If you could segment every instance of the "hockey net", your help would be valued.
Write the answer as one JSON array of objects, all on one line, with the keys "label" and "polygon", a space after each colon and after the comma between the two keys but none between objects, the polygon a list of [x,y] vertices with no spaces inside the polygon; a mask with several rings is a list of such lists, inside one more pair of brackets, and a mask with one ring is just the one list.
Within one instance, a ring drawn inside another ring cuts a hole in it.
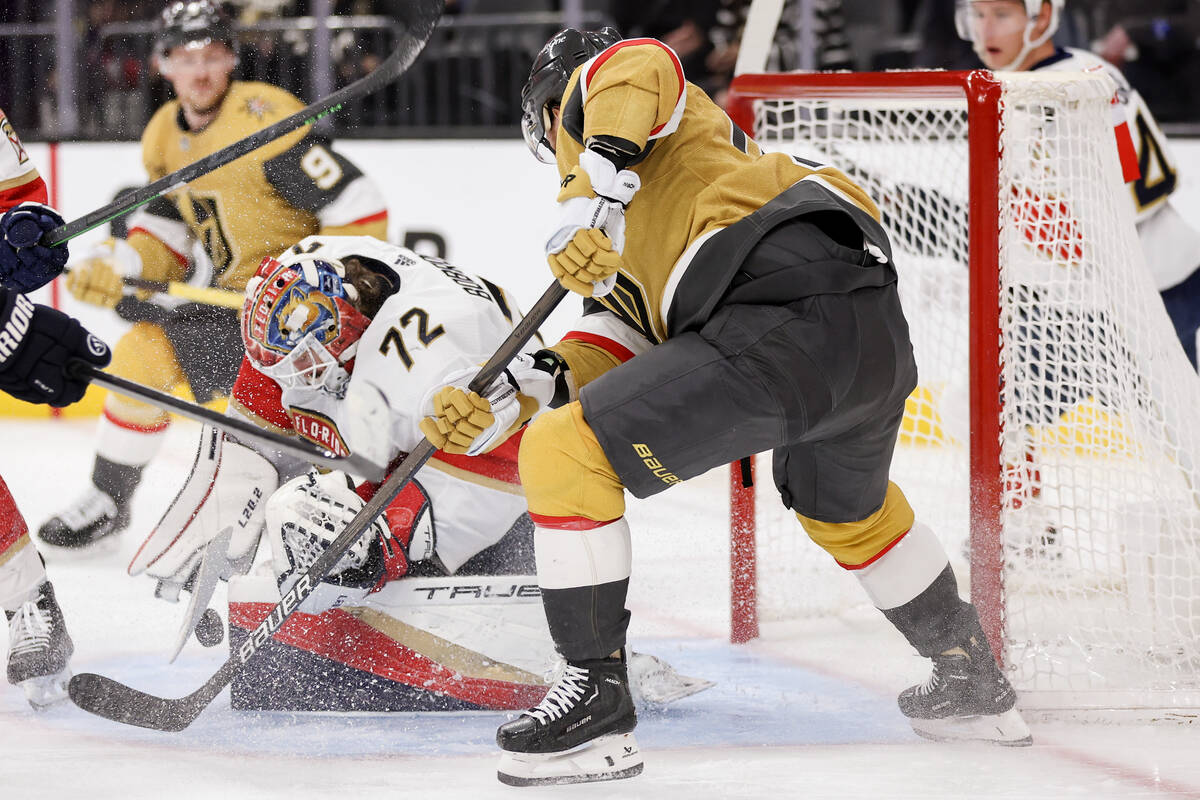
[{"label": "hockey net", "polygon": [[[874,74],[745,75],[734,81],[730,115],[764,147],[840,167],[877,200],[892,242],[920,376],[899,437],[892,473],[919,516],[941,536],[962,584],[967,585],[1025,707],[1051,709],[1156,709],[1200,706],[1200,382],[1184,356],[1146,267],[1118,159],[1110,102],[1114,86],[1102,75],[902,72]],[[769,457],[760,456],[759,479],[749,492],[733,474],[733,637],[742,641],[758,634],[758,622],[839,613],[867,603],[856,581],[813,544],[779,501],[769,476]]]}]

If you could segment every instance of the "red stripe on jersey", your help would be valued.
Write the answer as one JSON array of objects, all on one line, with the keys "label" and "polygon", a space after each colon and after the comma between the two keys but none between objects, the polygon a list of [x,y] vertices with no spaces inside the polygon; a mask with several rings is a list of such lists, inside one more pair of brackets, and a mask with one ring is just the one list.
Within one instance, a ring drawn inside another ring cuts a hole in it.
[{"label": "red stripe on jersey", "polygon": [[438,451],[433,455],[433,459],[469,473],[517,486],[521,485],[517,460],[520,442],[524,432],[523,428],[493,450],[477,456],[458,455]]},{"label": "red stripe on jersey", "polygon": [[280,387],[271,379],[257,370],[248,358],[244,357],[232,390],[232,397],[243,407],[256,416],[269,423],[285,430],[291,430],[293,426],[292,420],[282,406]]},{"label": "red stripe on jersey", "polygon": [[[611,46],[600,54],[592,64],[585,77],[584,89],[588,88],[593,77],[599,68],[619,50],[629,46],[652,45],[662,48],[671,58],[679,83],[678,93],[675,99],[677,104],[685,89],[684,75],[681,63],[672,49],[659,40],[651,38],[638,38],[621,41]],[[666,123],[651,130],[650,136],[653,136],[662,130]]]},{"label": "red stripe on jersey", "polygon": [[0,191],[0,214],[24,202],[35,202],[44,204],[48,202],[47,188],[43,180],[37,172],[30,172],[30,179],[22,184]]},{"label": "red stripe on jersey", "polygon": [[897,545],[910,531],[911,529],[903,533],[885,547],[878,553],[867,561],[857,565],[849,565],[838,561],[837,563],[844,569],[853,571],[862,569],[877,561]]},{"label": "red stripe on jersey", "polygon": [[597,529],[609,525],[621,517],[608,520],[598,521],[579,516],[552,516],[536,514],[530,511],[530,518],[537,526],[555,530],[584,531]]},{"label": "red stripe on jersey", "polygon": [[1123,182],[1128,183],[1138,180],[1141,176],[1140,166],[1137,153],[1127,121],[1122,120],[1114,129],[1116,135],[1117,145],[1122,170]]},{"label": "red stripe on jersey", "polygon": [[151,425],[142,425],[117,418],[110,412],[104,408],[103,415],[108,421],[120,428],[138,433],[153,434],[160,433],[166,430],[170,424],[169,419],[162,422]]},{"label": "red stripe on jersey", "polygon": [[623,363],[628,361],[634,357],[635,353],[614,340],[597,334],[578,331],[570,331],[563,337],[563,341],[573,340],[583,342],[597,346],[616,357]]},{"label": "red stripe on jersey", "polygon": [[388,217],[388,213],[386,209],[353,221],[348,225],[360,225],[367,224],[378,221],[386,221]]},{"label": "red stripe on jersey", "polygon": [[5,482],[0,477],[0,557],[28,534],[28,527],[13,498]]},{"label": "red stripe on jersey", "polygon": [[130,239],[136,232],[150,237],[164,246],[175,258],[181,266],[186,266],[188,262],[187,256],[177,251],[172,248],[151,232],[145,228],[140,226],[136,226],[128,230],[127,239]]}]

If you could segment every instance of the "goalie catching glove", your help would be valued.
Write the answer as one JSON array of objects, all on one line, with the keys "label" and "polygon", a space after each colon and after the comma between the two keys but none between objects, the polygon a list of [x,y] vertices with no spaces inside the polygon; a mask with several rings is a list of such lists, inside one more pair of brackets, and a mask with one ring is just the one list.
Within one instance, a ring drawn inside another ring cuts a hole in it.
[{"label": "goalie catching glove", "polygon": [[[411,481],[336,564],[298,608],[302,613],[317,614],[327,609],[359,601],[388,582],[408,573],[411,552],[414,561],[432,558],[436,544],[431,504],[419,482]],[[266,526],[281,595],[287,592],[365,505],[350,476],[340,471],[319,474],[314,471],[285,483],[266,503]]]},{"label": "goalie catching glove", "polygon": [[552,403],[563,364],[551,351],[539,351],[536,357],[525,353],[518,354],[482,396],[466,388],[479,369],[471,368],[452,372],[443,379],[444,385],[427,393],[422,401],[421,408],[425,418],[419,423],[420,431],[437,448],[448,453],[475,456],[497,447],[522,426],[540,409]]},{"label": "goalie catching glove", "polygon": [[563,179],[558,197],[560,214],[558,226],[546,245],[547,260],[554,276],[565,288],[586,297],[603,296],[611,292],[621,265],[625,238],[624,210],[640,187],[640,177],[629,169],[618,171],[610,160],[593,150],[587,149],[580,156],[579,164]]},{"label": "goalie catching glove", "polygon": [[232,530],[229,544],[224,553],[214,553],[211,557],[225,559],[219,576],[226,580],[234,574],[245,573],[252,561],[262,529],[266,502],[278,486],[278,474],[271,462],[254,450],[232,439],[215,427],[206,425],[202,429],[195,460],[186,482],[151,533],[135,554],[128,568],[131,577],[144,573],[159,580],[155,595],[174,602],[183,588],[191,589],[190,584],[210,543],[226,530]]}]

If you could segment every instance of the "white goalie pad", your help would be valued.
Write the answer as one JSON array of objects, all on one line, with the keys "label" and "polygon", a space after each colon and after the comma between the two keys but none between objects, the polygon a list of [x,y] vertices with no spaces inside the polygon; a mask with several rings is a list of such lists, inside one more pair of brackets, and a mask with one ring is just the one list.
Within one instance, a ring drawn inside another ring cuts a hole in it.
[{"label": "white goalie pad", "polygon": [[231,533],[225,555],[229,564],[219,576],[225,579],[248,568],[262,529],[265,501],[277,487],[277,472],[268,460],[251,448],[230,439],[216,427],[203,426],[196,457],[186,482],[153,530],[135,554],[128,568],[130,576],[146,573],[163,583],[159,595],[174,600],[198,566],[207,545],[227,530]]}]

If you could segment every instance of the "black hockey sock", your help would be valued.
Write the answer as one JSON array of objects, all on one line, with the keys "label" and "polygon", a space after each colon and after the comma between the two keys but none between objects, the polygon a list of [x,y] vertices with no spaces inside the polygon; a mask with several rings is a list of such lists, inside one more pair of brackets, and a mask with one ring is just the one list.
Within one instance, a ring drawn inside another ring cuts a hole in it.
[{"label": "black hockey sock", "polygon": [[598,585],[542,590],[543,603],[552,639],[559,653],[571,663],[602,660],[624,647],[630,614],[625,608],[628,579]]},{"label": "black hockey sock", "polygon": [[96,487],[110,496],[119,507],[127,506],[140,482],[144,465],[133,466],[116,463],[97,455],[95,459],[92,476],[92,482]]},{"label": "black hockey sock", "polygon": [[948,565],[927,588],[909,602],[894,608],[882,610],[886,618],[901,632],[921,656],[930,657],[956,647],[963,647],[972,656],[981,643],[985,649],[987,644],[974,606],[959,597],[957,584],[952,568]]}]

